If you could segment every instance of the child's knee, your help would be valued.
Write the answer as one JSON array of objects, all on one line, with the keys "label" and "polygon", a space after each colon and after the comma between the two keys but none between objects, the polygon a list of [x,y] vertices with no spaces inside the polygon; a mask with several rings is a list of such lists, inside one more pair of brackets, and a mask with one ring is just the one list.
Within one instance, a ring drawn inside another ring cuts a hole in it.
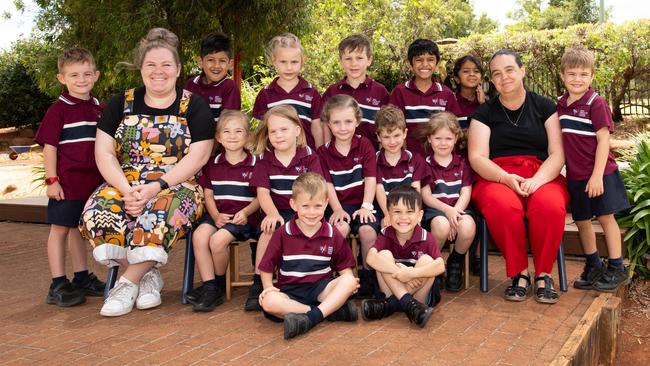
[{"label": "child's knee", "polygon": [[226,250],[232,241],[230,235],[222,235],[219,230],[218,232],[214,234],[210,237],[209,244],[211,251],[222,251]]},{"label": "child's knee", "polygon": [[383,258],[390,259],[388,260],[394,261],[394,257],[392,253],[392,252],[388,251],[390,250],[385,249],[378,252],[378,255],[382,256]]},{"label": "child's knee", "polygon": [[347,237],[349,235],[350,231],[350,227],[348,223],[343,221],[339,222],[335,225],[337,229],[342,235],[343,237]]},{"label": "child's knee", "polygon": [[359,229],[359,236],[363,243],[364,242],[370,242],[371,245],[374,245],[374,240],[375,240],[377,236],[375,231],[371,226],[367,225],[362,225]]},{"label": "child's knee", "polygon": [[70,228],[65,226],[58,225],[52,224],[50,230],[53,234],[58,235],[67,235],[70,230]]},{"label": "child's knee", "polygon": [[424,254],[420,256],[416,262],[416,266],[419,266],[431,263],[435,260],[432,257],[427,254]]},{"label": "child's knee", "polygon": [[432,232],[434,232],[441,235],[447,236],[449,232],[451,227],[449,221],[445,218],[447,217],[439,216],[434,218],[431,222],[431,226]]},{"label": "child's knee", "polygon": [[261,303],[262,307],[265,311],[269,313],[276,314],[281,312],[282,294],[279,292],[272,291],[265,294]]}]

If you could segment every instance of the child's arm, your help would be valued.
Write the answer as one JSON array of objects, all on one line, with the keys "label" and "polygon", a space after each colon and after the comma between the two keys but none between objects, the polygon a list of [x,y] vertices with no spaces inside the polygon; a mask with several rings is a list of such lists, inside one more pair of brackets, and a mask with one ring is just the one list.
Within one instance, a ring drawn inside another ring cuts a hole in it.
[{"label": "child's arm", "polygon": [[[374,199],[377,186],[376,182],[376,177],[364,177],[364,191],[363,202],[372,204]],[[376,219],[372,211],[362,207],[358,210],[353,213],[352,218],[359,217],[361,223],[366,223],[375,222]]]},{"label": "child's arm", "polygon": [[387,227],[390,223],[390,219],[388,210],[387,205],[387,197],[382,183],[376,183],[376,199],[377,203],[383,214],[381,222],[381,228]]},{"label": "child's arm", "polygon": [[205,206],[210,216],[214,220],[216,228],[220,228],[231,221],[232,215],[225,214],[219,213],[216,203],[213,197],[213,190],[208,188],[204,188],[204,194]]},{"label": "child's arm", "polygon": [[463,213],[464,215],[464,211],[452,206],[446,204],[433,196],[431,190],[430,185],[427,184],[422,187],[421,191],[423,202],[428,206],[439,210],[445,213],[445,215],[453,229],[456,229],[458,226],[458,221]]},{"label": "child's arm", "polygon": [[471,199],[471,192],[472,188],[470,184],[461,188],[460,194],[458,199],[454,207],[461,211],[464,211],[468,206]]},{"label": "child's arm", "polygon": [[327,194],[328,198],[328,202],[333,212],[328,222],[332,225],[336,225],[339,221],[344,221],[349,223],[351,220],[349,215],[343,209],[337,196],[333,183],[328,182],[327,184],[328,190]]},{"label": "child's arm", "polygon": [[414,180],[411,184],[411,186],[417,190],[417,191],[421,193],[421,181],[419,180],[415,181]]},{"label": "child's arm", "polygon": [[313,119],[310,125],[311,132],[314,138],[315,144],[315,148],[317,148],[324,144],[324,134],[323,127],[320,121],[320,119]]},{"label": "child's arm", "polygon": [[260,206],[259,201],[256,197],[252,202],[241,210],[236,213],[235,214],[232,219],[232,223],[238,225],[243,225],[247,223],[247,219],[250,215],[259,210]]},{"label": "child's arm", "polygon": [[380,255],[376,248],[372,247],[369,251],[366,258],[366,263],[371,267],[377,271],[383,273],[393,274],[399,271],[400,267],[394,262]]},{"label": "child's arm", "polygon": [[257,187],[257,196],[260,205],[266,216],[263,220],[261,224],[261,228],[264,232],[271,233],[275,230],[276,224],[284,225],[284,220],[275,206],[270,195],[270,190],[266,188],[262,187]]},{"label": "child's arm", "polygon": [[108,184],[118,189],[123,196],[131,195],[131,187],[121,168],[116,156],[114,145],[114,138],[103,131],[97,128],[95,147],[95,156],[96,164],[102,176]]},{"label": "child's arm", "polygon": [[596,131],[597,146],[595,156],[593,172],[587,183],[585,190],[588,194],[589,199],[604,194],[603,177],[609,153],[609,143],[610,133],[608,127],[604,127]]},{"label": "child's arm", "polygon": [[[49,144],[44,144],[43,150],[44,160],[45,178],[53,177],[57,177],[57,171],[56,167],[57,163],[57,147]],[[47,196],[51,199],[58,200],[56,201],[65,199],[63,189],[58,181],[46,186],[46,192]]]},{"label": "child's arm", "polygon": [[429,263],[425,265],[414,267],[405,267],[401,268],[397,273],[393,274],[393,277],[405,283],[417,278],[431,278],[439,275],[445,272],[445,265],[444,261],[441,257],[437,257],[434,261]]},{"label": "child's arm", "polygon": [[263,272],[265,271],[260,271],[260,275],[264,290],[262,292],[259,296],[259,303],[262,307],[266,295],[270,292],[279,292],[280,290],[276,287],[274,285],[272,281],[273,279],[273,273]]}]

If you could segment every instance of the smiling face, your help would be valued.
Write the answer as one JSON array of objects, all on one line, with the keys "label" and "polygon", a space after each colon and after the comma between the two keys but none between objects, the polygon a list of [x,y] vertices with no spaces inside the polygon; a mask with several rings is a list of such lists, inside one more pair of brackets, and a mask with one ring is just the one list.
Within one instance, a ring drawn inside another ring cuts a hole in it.
[{"label": "smiling face", "polygon": [[92,89],[99,76],[99,71],[96,70],[95,65],[88,62],[73,62],[64,65],[61,73],[57,74],[57,79],[61,84],[65,85],[70,95],[76,98],[83,99],[88,99]]},{"label": "smiling face", "polygon": [[168,95],[175,90],[176,80],[180,73],[180,65],[176,63],[174,56],[171,51],[165,48],[155,48],[148,51],[144,57],[141,69],[141,74],[144,85],[148,94],[158,97],[163,97]]},{"label": "smiling face", "polygon": [[359,123],[356,119],[355,110],[349,107],[347,108],[338,108],[331,110],[328,125],[332,133],[336,138],[338,142],[350,142],[354,136],[355,130]]},{"label": "smiling face", "polygon": [[272,63],[279,78],[287,82],[292,81],[299,76],[303,63],[303,54],[300,48],[296,47],[278,47],[275,51],[272,58]]},{"label": "smiling face", "polygon": [[230,118],[226,120],[220,120],[217,134],[216,135],[216,140],[223,146],[226,151],[231,151],[233,152],[243,150],[248,138],[247,121],[237,118]]},{"label": "smiling face", "polygon": [[460,69],[458,73],[458,76],[454,77],[455,81],[464,88],[470,89],[474,89],[478,87],[482,80],[482,76],[479,68],[473,61],[467,60],[462,64]]},{"label": "smiling face", "polygon": [[593,78],[593,74],[591,68],[579,67],[566,68],[561,74],[561,77],[564,83],[567,90],[571,96],[578,98],[585,94],[591,85]]},{"label": "smiling face", "polygon": [[217,82],[223,79],[232,65],[232,62],[225,51],[220,51],[218,52],[214,52],[198,58],[197,61],[203,72],[204,73],[208,83],[212,83]]},{"label": "smiling face", "polygon": [[367,68],[372,64],[372,57],[368,57],[366,49],[358,49],[354,50],[346,49],[342,54],[340,58],[340,64],[345,72],[349,82],[362,82],[366,79]]},{"label": "smiling face", "polygon": [[269,141],[277,152],[284,152],[296,148],[297,144],[297,139],[301,131],[301,127],[297,125],[291,120],[276,115],[272,115],[268,119],[267,125]]},{"label": "smiling face", "polygon": [[457,136],[448,128],[444,127],[439,129],[428,137],[428,141],[435,155],[441,157],[446,157],[452,154],[457,138]]},{"label": "smiling face", "polygon": [[500,94],[510,94],[520,92],[524,90],[524,85],[523,81],[525,74],[525,69],[522,65],[521,68],[517,63],[514,56],[510,55],[499,55],[494,57],[490,63],[491,80]]},{"label": "smiling face", "polygon": [[407,129],[395,128],[389,132],[385,129],[380,130],[377,134],[380,143],[382,148],[387,152],[393,154],[401,153],[402,148],[404,145],[407,135]]},{"label": "smiling face", "polygon": [[423,214],[423,210],[416,205],[410,208],[405,204],[404,200],[400,200],[396,203],[388,208],[390,219],[390,224],[400,236],[406,237],[410,237],[416,227],[421,221]]},{"label": "smiling face", "polygon": [[411,62],[410,67],[414,74],[417,79],[430,81],[437,67],[437,59],[435,55],[426,53],[413,57]]},{"label": "smiling face", "polygon": [[312,197],[308,192],[301,192],[294,198],[290,198],[290,206],[296,213],[298,226],[303,230],[316,228],[321,222],[328,204],[326,192],[322,192]]}]

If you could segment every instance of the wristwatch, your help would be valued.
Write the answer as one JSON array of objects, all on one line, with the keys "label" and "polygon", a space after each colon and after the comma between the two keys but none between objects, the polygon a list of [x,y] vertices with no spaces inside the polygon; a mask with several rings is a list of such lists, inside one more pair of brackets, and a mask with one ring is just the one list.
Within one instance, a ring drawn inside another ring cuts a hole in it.
[{"label": "wristwatch", "polygon": [[59,177],[58,176],[54,176],[52,177],[48,177],[44,179],[44,181],[46,185],[50,185],[54,184],[54,183],[59,181]]},{"label": "wristwatch", "polygon": [[363,202],[361,205],[361,208],[368,209],[366,210],[373,211],[374,209],[374,205],[371,203],[367,202]]},{"label": "wristwatch", "polygon": [[162,191],[169,188],[169,184],[164,180],[161,178],[160,178],[155,182],[158,182],[160,186],[160,190]]}]

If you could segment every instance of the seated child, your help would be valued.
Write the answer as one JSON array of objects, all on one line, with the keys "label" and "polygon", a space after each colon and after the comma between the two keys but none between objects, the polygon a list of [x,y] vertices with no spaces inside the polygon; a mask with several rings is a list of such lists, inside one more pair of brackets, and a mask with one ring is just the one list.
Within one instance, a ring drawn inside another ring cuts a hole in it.
[{"label": "seated child", "polygon": [[229,260],[229,244],[235,240],[245,241],[254,237],[257,231],[259,205],[254,188],[249,185],[257,158],[244,148],[249,140],[249,120],[242,111],[227,110],[221,113],[220,121],[217,126],[215,139],[223,151],[204,167],[199,182],[203,186],[207,214],[204,213],[199,225],[193,234],[193,246],[196,262],[203,284],[187,295],[188,301],[193,304],[193,311],[200,312],[212,311],[216,306],[223,303],[226,284],[226,272]]},{"label": "seated child", "polygon": [[200,55],[196,60],[202,71],[200,75],[190,77],[186,82],[184,88],[204,98],[209,105],[213,115],[215,123],[219,120],[221,112],[225,110],[240,110],[241,106],[241,98],[239,89],[234,81],[228,77],[228,71],[232,67],[231,52],[231,41],[228,36],[220,32],[212,32],[203,39],[201,44]]},{"label": "seated child", "polygon": [[447,261],[445,284],[447,290],[455,292],[461,290],[464,261],[464,256],[474,240],[476,229],[476,225],[468,206],[470,201],[473,177],[473,173],[466,159],[455,151],[455,146],[461,129],[456,118],[452,113],[442,112],[432,116],[423,131],[429,144],[430,154],[426,159],[430,174],[422,188],[422,199],[426,206],[423,226],[430,229],[441,249],[447,240],[455,243],[454,248]]},{"label": "seated child", "polygon": [[[623,263],[620,230],[613,213],[624,210],[630,207],[625,188],[615,160],[609,149],[609,138],[613,128],[612,115],[607,103],[591,87],[594,74],[594,57],[591,52],[583,49],[568,49],[561,59],[561,77],[568,91],[558,101],[557,106],[566,160],[566,175],[572,215],[578,228],[581,243],[586,256],[586,263],[583,273],[574,283],[574,288],[613,292],[629,280]],[[602,263],[597,247],[591,220],[595,216],[605,232],[608,255],[607,266]]]},{"label": "seated child", "polygon": [[380,107],[388,103],[389,95],[384,85],[367,76],[367,68],[372,64],[372,47],[369,39],[364,34],[354,34],[343,39],[338,45],[339,57],[339,63],[346,76],[338,82],[329,86],[323,94],[323,103],[335,95],[344,94],[352,96],[358,103],[362,113],[361,122],[354,133],[368,138],[377,148],[377,137],[375,127],[375,115]]},{"label": "seated child", "polygon": [[[81,48],[73,48],[65,51],[59,56],[57,80],[67,88],[47,111],[34,140],[43,146],[46,191],[48,198],[47,221],[51,226],[47,244],[48,259],[52,278],[45,303],[66,307],[83,304],[86,296],[103,296],[105,284],[93,274],[88,272],[86,244],[77,228],[84,205],[91,194],[102,182],[102,178],[96,166],[94,153],[96,125],[104,107],[91,95],[91,91],[99,76],[93,56],[88,50]],[[67,278],[65,272],[65,255],[66,241],[69,247],[74,277],[72,284]]]},{"label": "seated child", "polygon": [[367,263],[377,271],[380,287],[387,297],[383,300],[363,300],[362,305],[362,312],[364,319],[368,320],[384,318],[400,310],[405,312],[409,320],[420,327],[424,327],[432,314],[433,308],[424,304],[435,306],[441,300],[438,286],[434,285],[435,277],[443,273],[445,269],[443,260],[440,256],[440,252],[431,234],[424,230],[419,224],[423,214],[420,193],[412,186],[399,186],[390,191],[387,201],[391,226],[383,229],[374,246],[368,253]]},{"label": "seated child", "polygon": [[405,143],[407,132],[404,116],[401,110],[391,104],[383,107],[377,112],[376,119],[377,136],[382,147],[377,154],[377,181],[376,200],[381,210],[378,214],[382,229],[390,225],[387,203],[387,195],[393,188],[403,185],[409,185],[413,187],[419,192],[421,187],[421,181],[428,176],[428,170],[422,157],[413,153],[405,148]]},{"label": "seated child", "polygon": [[357,103],[351,96],[340,94],[329,99],[325,105],[322,114],[322,119],[331,131],[333,136],[331,141],[320,147],[318,151],[328,187],[328,196],[331,213],[328,219],[329,223],[335,226],[345,238],[351,232],[359,235],[363,268],[358,271],[361,284],[359,292],[359,297],[370,297],[377,291],[374,285],[374,275],[368,269],[365,263],[366,254],[375,241],[378,228],[375,216],[373,203],[376,189],[376,162],[375,151],[369,139],[355,134],[355,130],[361,121],[361,112]]},{"label": "seated child", "polygon": [[[273,234],[263,258],[259,264],[264,290],[259,297],[260,304],[263,308],[265,317],[278,322],[284,321],[284,338],[289,339],[307,332],[325,318],[332,321],[356,321],[358,317],[356,305],[348,298],[360,287],[351,270],[356,264],[350,249],[342,235],[324,220],[324,213],[327,206],[327,186],[325,180],[319,174],[311,172],[300,175],[294,182],[290,202],[291,207],[296,211],[296,216],[286,223]],[[277,283],[273,284],[273,272],[279,270]],[[332,277],[334,270],[340,274],[336,279]]]}]

